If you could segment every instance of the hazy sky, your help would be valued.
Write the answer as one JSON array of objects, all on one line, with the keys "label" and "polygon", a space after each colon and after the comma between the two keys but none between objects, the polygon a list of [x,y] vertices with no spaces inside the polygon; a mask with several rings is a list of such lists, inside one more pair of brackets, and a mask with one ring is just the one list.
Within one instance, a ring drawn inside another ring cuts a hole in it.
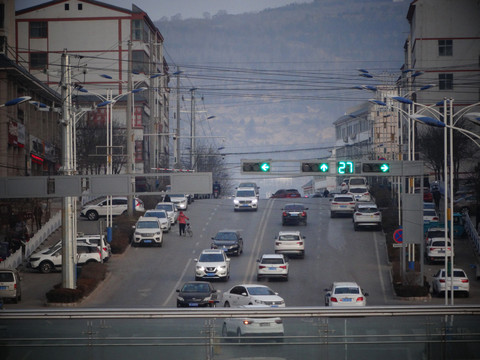
[{"label": "hazy sky", "polygon": [[[131,9],[132,3],[139,7],[146,12],[153,21],[157,20],[165,16],[170,17],[180,13],[183,19],[195,17],[196,18],[202,18],[204,13],[207,12],[214,15],[223,10],[230,14],[237,14],[247,12],[257,12],[267,8],[274,8],[283,6],[294,3],[310,3],[314,0],[137,0],[133,1],[129,0],[107,0],[102,2],[129,9]],[[16,0],[16,10],[19,10],[44,3],[49,1],[35,0]]]}]

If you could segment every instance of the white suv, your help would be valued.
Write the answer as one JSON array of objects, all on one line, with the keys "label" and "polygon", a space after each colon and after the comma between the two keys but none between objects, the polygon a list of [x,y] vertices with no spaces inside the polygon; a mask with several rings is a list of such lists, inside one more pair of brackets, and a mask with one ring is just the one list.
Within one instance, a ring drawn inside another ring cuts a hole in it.
[{"label": "white suv", "polygon": [[102,261],[105,262],[110,258],[112,253],[110,244],[106,240],[105,235],[95,234],[88,234],[78,233],[77,236],[77,244],[82,243],[88,245],[94,245],[98,246],[101,252],[102,256]]},{"label": "white suv", "polygon": [[172,202],[158,202],[155,208],[157,210],[165,210],[172,225],[176,223],[178,216],[178,212],[176,207],[174,203]]},{"label": "white suv", "polygon": [[135,228],[132,245],[134,246],[143,245],[155,245],[161,247],[163,243],[163,232],[161,228],[161,224],[159,219],[155,217],[140,217],[137,221]]},{"label": "white suv", "polygon": [[280,231],[275,238],[274,250],[276,254],[291,254],[299,256],[300,258],[304,258],[305,250],[305,236],[301,235],[300,231]]},{"label": "white suv", "polygon": [[257,211],[258,207],[258,200],[257,193],[255,188],[238,188],[235,197],[233,201],[234,203],[234,211],[243,210],[250,210]]},{"label": "white suv", "polygon": [[154,209],[152,210],[147,210],[144,215],[146,217],[155,217],[159,219],[161,224],[162,231],[165,232],[169,232],[171,228],[171,223],[165,210]]},{"label": "white suv", "polygon": [[228,281],[230,274],[230,260],[227,256],[223,250],[211,249],[207,249],[202,251],[199,258],[195,259],[196,263],[195,272],[195,279],[196,281],[204,279],[223,279],[224,281]]},{"label": "white suv", "polygon": [[354,230],[356,231],[362,226],[366,226],[366,227],[370,226],[374,227],[378,230],[381,230],[382,215],[376,205],[372,203],[358,203],[355,207],[355,212],[354,210],[353,218]]},{"label": "white suv", "polygon": [[351,194],[341,194],[336,196],[331,200],[330,209],[331,218],[335,217],[339,214],[346,214],[350,215],[353,214],[356,203],[355,197]]},{"label": "white suv", "polygon": [[[38,270],[43,273],[47,273],[51,272],[55,269],[61,269],[62,265],[62,247],[61,243],[49,248],[38,252],[31,255],[29,259],[28,267]],[[77,244],[77,265],[80,266],[87,263],[94,262],[102,263],[102,257],[100,249],[95,245]]]},{"label": "white suv", "polygon": [[[93,221],[98,219],[99,217],[103,217],[107,215],[108,203],[106,198],[98,203],[90,205],[86,205],[81,209],[80,216],[85,217],[89,220]],[[120,215],[124,213],[128,210],[128,202],[127,197],[112,197],[111,207],[112,215],[115,216]],[[135,210],[137,211],[144,212],[145,210],[143,202],[139,199],[135,197]]]}]

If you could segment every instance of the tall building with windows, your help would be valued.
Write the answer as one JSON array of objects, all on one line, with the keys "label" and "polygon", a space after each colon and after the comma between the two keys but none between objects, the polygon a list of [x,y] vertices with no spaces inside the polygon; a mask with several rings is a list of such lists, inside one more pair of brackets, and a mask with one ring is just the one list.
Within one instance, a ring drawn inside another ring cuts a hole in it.
[{"label": "tall building with windows", "polygon": [[[112,109],[112,116],[106,114],[106,110],[89,111],[85,116],[85,124],[102,123],[111,118],[115,125],[125,130],[127,116],[131,115],[135,146],[135,173],[151,172],[151,168],[168,165],[168,135],[155,135],[169,133],[168,65],[163,56],[163,36],[143,10],[132,4],[131,10],[92,0],[54,0],[16,12],[15,23],[17,34],[16,40],[17,54],[15,60],[32,74],[52,88],[58,90],[61,77],[61,57],[64,52],[69,54],[73,77],[74,103],[80,106],[91,106],[100,103],[110,97],[116,101]],[[127,111],[127,94],[130,82],[131,89],[145,87],[149,90],[134,94],[132,108]],[[126,144],[124,148],[115,150],[114,153],[125,158]],[[98,154],[97,150],[91,148],[92,155]]]},{"label": "tall building with windows", "polygon": [[[407,19],[410,25],[410,32],[409,37],[405,44],[405,60],[403,80],[403,87],[405,91],[412,91],[426,84],[432,84],[437,85],[428,91],[417,92],[413,96],[415,101],[427,105],[434,104],[446,98],[452,98],[456,108],[480,102],[480,2],[472,0],[415,0],[410,3],[407,15]],[[422,72],[421,76],[412,76],[412,72],[407,70]]]}]

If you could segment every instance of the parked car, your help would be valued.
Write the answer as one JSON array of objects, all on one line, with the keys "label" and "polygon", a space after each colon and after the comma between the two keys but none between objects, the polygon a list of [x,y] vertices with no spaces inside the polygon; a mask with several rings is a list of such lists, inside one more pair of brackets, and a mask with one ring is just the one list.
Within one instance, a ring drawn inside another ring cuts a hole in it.
[{"label": "parked car", "polygon": [[19,273],[16,269],[0,269],[0,299],[7,300],[11,300],[15,303],[21,302],[22,294],[21,281],[22,279]]},{"label": "parked car", "polygon": [[[240,318],[226,318],[223,320],[222,331],[222,336],[226,341],[230,337],[235,337],[236,342],[240,342],[245,337],[260,337],[264,341],[270,339],[280,342],[283,341],[284,329],[283,322],[280,317],[242,317]],[[241,308],[254,310],[260,308],[267,307],[266,305],[261,304],[257,305],[249,305],[241,306]]]},{"label": "parked car", "polygon": [[134,226],[135,230],[133,237],[132,246],[147,245],[151,245],[155,246],[162,247],[163,243],[163,232],[161,228],[160,220],[156,217],[147,217],[141,216],[137,221],[136,225]]},{"label": "parked car", "polygon": [[439,221],[439,217],[435,209],[425,209],[424,207],[423,212],[423,219],[424,223],[437,222]]},{"label": "parked car", "polygon": [[82,243],[89,245],[94,245],[98,246],[101,252],[102,256],[102,261],[104,262],[108,261],[112,254],[111,245],[107,241],[105,235],[97,234],[91,234],[77,233],[77,244]]},{"label": "parked car", "polygon": [[356,201],[368,202],[372,201],[370,193],[367,187],[365,186],[361,186],[357,185],[354,187],[351,185],[349,188],[348,194],[352,194],[355,198]]},{"label": "parked car", "polygon": [[213,285],[209,282],[203,281],[190,281],[183,284],[181,288],[176,290],[178,294],[177,295],[177,307],[215,307],[218,302],[218,290],[214,289]]},{"label": "parked car", "polygon": [[335,195],[331,201],[330,208],[330,212],[331,218],[333,218],[340,214],[353,215],[356,203],[354,196],[351,194],[342,194],[338,195]]},{"label": "parked car", "polygon": [[307,224],[307,212],[305,212],[309,209],[302,204],[298,203],[291,203],[285,205],[282,210],[282,225],[292,224],[295,225],[302,224],[306,226]]},{"label": "parked car", "polygon": [[298,231],[280,231],[275,238],[274,250],[276,254],[283,254],[294,255],[304,258],[305,252],[305,237]]},{"label": "parked car", "polygon": [[257,271],[257,280],[260,280],[264,278],[270,279],[271,278],[280,278],[286,281],[288,280],[289,268],[289,262],[287,257],[282,254],[263,254],[261,258],[257,260],[258,264]]},{"label": "parked car", "polygon": [[[439,269],[432,279],[432,288],[433,294],[440,296],[444,296],[446,290],[450,292],[452,288],[451,280],[452,278],[448,272],[447,274],[447,278],[445,278],[445,269],[441,268],[443,269]],[[454,293],[462,293],[465,297],[469,297],[469,280],[467,275],[464,270],[458,268],[454,268],[453,273],[453,289]]]},{"label": "parked car", "polygon": [[255,188],[238,188],[233,201],[234,205],[234,211],[245,210],[249,210],[258,211],[258,200],[257,193]]},{"label": "parked car", "polygon": [[178,216],[178,212],[176,207],[174,203],[172,202],[159,202],[155,207],[156,210],[165,210],[170,221],[172,225],[176,223]]},{"label": "parked car", "polygon": [[[58,270],[62,268],[62,244],[57,244],[52,247],[42,250],[31,255],[29,259],[28,267],[38,270],[43,273],[49,273],[54,270]],[[91,262],[102,262],[102,257],[100,249],[95,245],[77,244],[77,267]]]},{"label": "parked car", "polygon": [[168,194],[170,198],[170,201],[174,203],[177,209],[180,210],[184,211],[188,209],[188,199],[185,194]]},{"label": "parked car", "polygon": [[275,292],[267,286],[255,284],[241,284],[233,287],[224,293],[222,299],[224,307],[235,307],[245,305],[252,305],[263,304],[272,307],[285,307],[285,301]]},{"label": "parked car", "polygon": [[457,212],[467,212],[471,215],[475,215],[477,207],[477,203],[478,204],[476,195],[475,195],[469,194],[471,195],[466,195],[456,199],[454,202],[454,211]]},{"label": "parked car", "polygon": [[[423,201],[426,202],[433,202],[433,195],[429,188],[428,187],[424,187],[423,190]],[[418,187],[414,189],[414,192],[417,194],[421,193],[422,189],[423,188]]]},{"label": "parked car", "polygon": [[196,281],[204,279],[219,279],[224,281],[228,281],[230,274],[230,260],[226,254],[223,250],[215,249],[207,249],[202,251],[198,259],[193,260],[196,262],[195,271],[195,279]]},{"label": "parked car", "polygon": [[[107,211],[109,203],[108,199],[105,199],[95,204],[87,205],[83,206],[80,212],[80,216],[92,221],[96,220],[100,217],[104,217],[107,215]],[[111,210],[112,216],[117,216],[126,213],[128,209],[128,202],[127,197],[112,197],[111,206]],[[143,201],[138,198],[135,198],[135,211],[144,212],[145,210],[144,206]]]},{"label": "parked car", "polygon": [[239,230],[230,230],[226,229],[218,232],[214,237],[210,238],[213,240],[211,246],[212,249],[220,249],[226,252],[227,255],[240,255],[243,251],[243,239]]},{"label": "parked car", "polygon": [[325,298],[325,306],[366,306],[366,298],[368,295],[368,293],[364,292],[357,283],[353,282],[333,282],[329,288],[325,289],[326,293]]},{"label": "parked car", "polygon": [[376,204],[372,203],[357,203],[354,210],[353,219],[354,230],[357,231],[361,227],[373,227],[378,230],[382,230],[382,215]]},{"label": "parked car", "polygon": [[[432,227],[428,229],[425,235],[425,240],[426,244],[431,240],[435,239],[439,239],[440,240],[445,239],[445,235],[446,229],[443,227]],[[447,234],[447,239],[449,236],[449,234]]]},{"label": "parked car", "polygon": [[159,219],[161,226],[162,231],[165,232],[169,232],[171,228],[171,222],[166,211],[165,210],[155,209],[151,209],[153,210],[148,210],[144,213],[144,217],[155,217]]}]

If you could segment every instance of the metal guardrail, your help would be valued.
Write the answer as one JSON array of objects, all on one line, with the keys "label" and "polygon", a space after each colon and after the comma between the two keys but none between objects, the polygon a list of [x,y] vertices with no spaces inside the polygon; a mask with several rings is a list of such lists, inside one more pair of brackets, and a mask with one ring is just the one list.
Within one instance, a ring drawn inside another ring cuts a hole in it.
[{"label": "metal guardrail", "polygon": [[465,223],[464,224],[465,230],[469,237],[475,250],[477,256],[480,256],[480,237],[476,230],[474,225],[471,220],[468,213],[467,212],[464,216]]}]

